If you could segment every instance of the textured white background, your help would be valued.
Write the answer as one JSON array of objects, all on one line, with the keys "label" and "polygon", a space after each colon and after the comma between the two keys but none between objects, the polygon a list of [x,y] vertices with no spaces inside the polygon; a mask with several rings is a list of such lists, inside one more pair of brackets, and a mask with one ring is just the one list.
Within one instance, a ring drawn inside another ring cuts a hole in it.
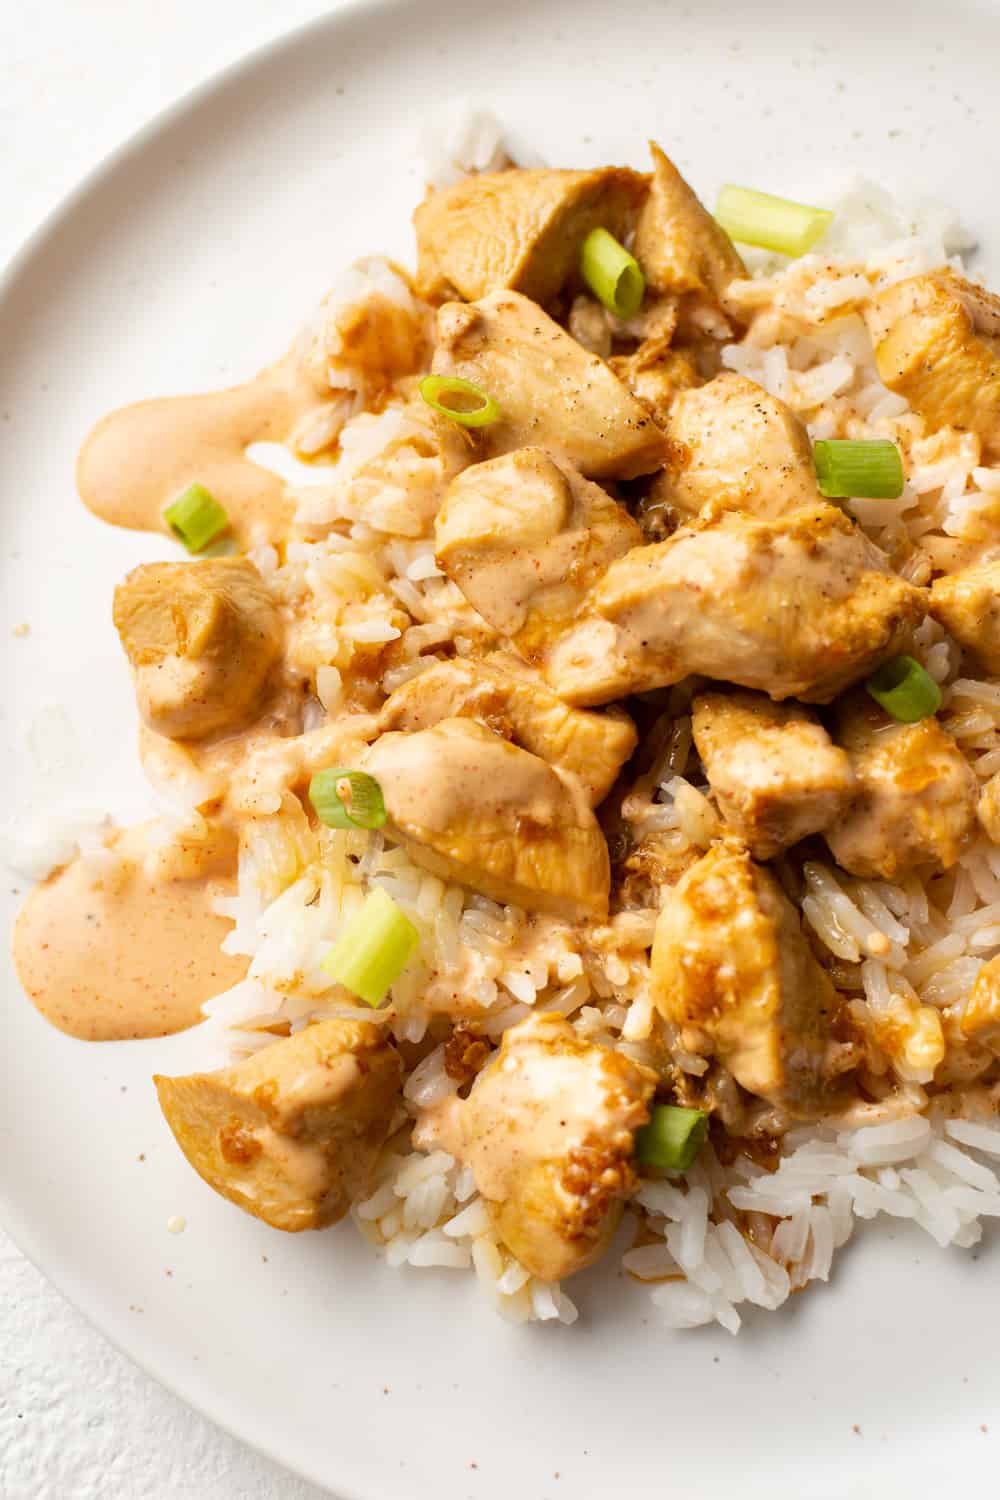
[{"label": "textured white background", "polygon": [[[194,1414],[133,1366],[82,1320],[25,1260],[0,1230],[0,1495],[3,1500],[318,1500],[322,1492],[284,1473]],[[199,81],[281,31],[335,7],[317,0],[182,0],[155,7],[138,0],[5,0],[0,15],[0,266],[82,175],[151,116]]]}]

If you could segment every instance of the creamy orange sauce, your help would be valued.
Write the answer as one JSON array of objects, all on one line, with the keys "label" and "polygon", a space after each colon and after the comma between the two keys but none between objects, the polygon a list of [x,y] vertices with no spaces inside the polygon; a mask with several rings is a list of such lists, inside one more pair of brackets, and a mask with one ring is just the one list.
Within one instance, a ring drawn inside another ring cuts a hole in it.
[{"label": "creamy orange sauce", "polygon": [[592,1046],[576,1037],[559,1015],[535,1014],[505,1036],[500,1053],[480,1076],[467,1100],[452,1097],[422,1112],[413,1140],[420,1149],[442,1148],[471,1168],[479,1192],[490,1201],[504,1202],[533,1162],[565,1159],[573,1149],[594,1141],[616,1146],[646,1119],[646,1100],[652,1091],[653,1079],[623,1057]]},{"label": "creamy orange sauce", "polygon": [[77,461],[76,480],[81,499],[94,514],[113,525],[144,531],[169,531],[161,512],[189,484],[199,482],[221,502],[230,517],[232,532],[239,541],[282,538],[288,531],[293,508],[286,495],[283,480],[246,458],[246,447],[260,441],[284,442],[307,414],[326,404],[304,369],[294,350],[246,384],[215,393],[148,400],[116,410],[101,420],[88,436]]},{"label": "creamy orange sauce", "polygon": [[245,978],[248,959],[224,954],[219,947],[232,925],[210,909],[211,896],[234,888],[224,874],[228,860],[220,850],[185,851],[187,858],[176,873],[157,859],[148,825],[121,831],[111,845],[120,862],[96,877],[90,861],[77,859],[33,890],[17,920],[13,940],[14,960],[22,985],[40,1012],[59,1029],[81,1040],[102,1041],[158,1037],[181,1031],[201,1021],[201,1003]]}]

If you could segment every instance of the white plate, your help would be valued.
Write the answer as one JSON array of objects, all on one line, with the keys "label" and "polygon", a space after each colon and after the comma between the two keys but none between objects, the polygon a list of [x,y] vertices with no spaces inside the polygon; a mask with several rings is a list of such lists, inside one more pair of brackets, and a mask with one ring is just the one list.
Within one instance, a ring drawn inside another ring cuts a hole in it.
[{"label": "white plate", "polygon": [[[606,0],[422,0],[421,5],[356,5],[268,49],[181,105],[97,174],[34,242],[9,278],[0,303],[0,503],[3,520],[1,768],[20,808],[43,795],[133,815],[142,808],[130,688],[109,619],[112,584],[135,561],[163,551],[158,541],[104,529],[75,502],[71,467],[79,441],[98,414],[130,398],[235,380],[278,353],[338,267],[365,251],[411,252],[407,219],[421,188],[410,154],[413,127],[442,97],[459,92],[491,102],[554,164],[642,160],[645,137],[656,134],[710,198],[723,177],[822,202],[831,178],[848,166],[952,200],[1000,262],[996,80],[1000,16],[994,5],[908,3],[608,4]],[[607,1268],[573,1282],[584,1315],[575,1329],[512,1328],[494,1319],[469,1276],[385,1270],[350,1229],[285,1238],[236,1213],[190,1173],[159,1116],[148,1075],[197,1064],[198,1033],[158,1043],[83,1046],[46,1027],[5,968],[6,1065],[0,1096],[4,1218],[25,1250],[110,1338],[199,1409],[296,1470],[357,1500],[487,1500],[616,1494],[628,1487],[703,1497],[903,1497],[990,1476],[998,1400],[996,1254],[946,1254],[910,1236],[872,1230],[840,1257],[834,1280],[777,1315],[751,1315],[739,1340],[717,1331],[669,1335],[642,1292]],[[44,791],[24,747],[23,727],[54,701],[67,705],[78,746]],[[172,1214],[188,1218],[182,1237],[165,1231]]]}]

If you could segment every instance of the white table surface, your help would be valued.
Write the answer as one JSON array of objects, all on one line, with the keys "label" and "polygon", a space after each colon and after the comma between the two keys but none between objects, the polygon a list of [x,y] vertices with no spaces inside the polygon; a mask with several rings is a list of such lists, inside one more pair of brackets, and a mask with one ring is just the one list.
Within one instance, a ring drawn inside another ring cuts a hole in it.
[{"label": "white table surface", "polygon": [[[0,1495],[5,1500],[318,1500],[323,1492],[281,1471],[189,1410],[123,1357],[83,1320],[23,1257],[0,1229]],[[147,119],[199,81],[280,32],[335,7],[331,0],[173,0],[157,7],[138,0],[10,0],[0,6],[0,260],[4,265],[31,231],[88,170]]]}]

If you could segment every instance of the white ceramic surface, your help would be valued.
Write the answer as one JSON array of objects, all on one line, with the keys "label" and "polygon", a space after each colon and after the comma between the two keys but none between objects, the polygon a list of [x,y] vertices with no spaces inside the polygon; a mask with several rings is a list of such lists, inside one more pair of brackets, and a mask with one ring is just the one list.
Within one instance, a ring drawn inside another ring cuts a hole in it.
[{"label": "white ceramic surface", "polygon": [[[414,123],[442,96],[460,91],[489,101],[553,163],[641,159],[644,137],[656,133],[709,196],[723,176],[821,200],[830,180],[849,165],[954,200],[973,229],[1000,250],[994,79],[1000,24],[995,6],[954,4],[944,24],[926,0],[904,6],[782,4],[610,7],[601,0],[509,0],[504,6],[425,0],[349,8],[236,69],[143,137],[72,202],[15,268],[0,299],[0,512],[3,526],[1,767],[19,808],[44,795],[23,732],[54,701],[65,703],[77,737],[56,777],[61,800],[133,815],[143,809],[129,688],[109,621],[110,589],[129,564],[163,551],[154,540],[104,531],[74,502],[71,460],[87,425],[108,406],[136,396],[234,379],[275,354],[341,263],[375,249],[409,255],[407,218],[420,186],[408,148]],[[302,1473],[360,1500],[450,1500],[614,1494],[627,1485],[705,1498],[787,1493],[808,1500],[931,1494],[946,1481],[990,1481],[997,1405],[995,1252],[948,1256],[910,1235],[870,1231],[839,1260],[835,1281],[777,1316],[752,1316],[743,1335],[665,1333],[641,1291],[599,1269],[573,1283],[584,1317],[574,1329],[514,1329],[494,1321],[469,1277],[385,1270],[349,1230],[285,1239],[236,1214],[193,1178],[158,1117],[148,1075],[197,1063],[198,1033],[161,1043],[82,1047],[45,1027],[5,973],[8,1034],[0,1092],[3,1216],[20,1243],[101,1328],[193,1404]],[[183,1236],[166,1236],[168,1216],[188,1217]]]}]

